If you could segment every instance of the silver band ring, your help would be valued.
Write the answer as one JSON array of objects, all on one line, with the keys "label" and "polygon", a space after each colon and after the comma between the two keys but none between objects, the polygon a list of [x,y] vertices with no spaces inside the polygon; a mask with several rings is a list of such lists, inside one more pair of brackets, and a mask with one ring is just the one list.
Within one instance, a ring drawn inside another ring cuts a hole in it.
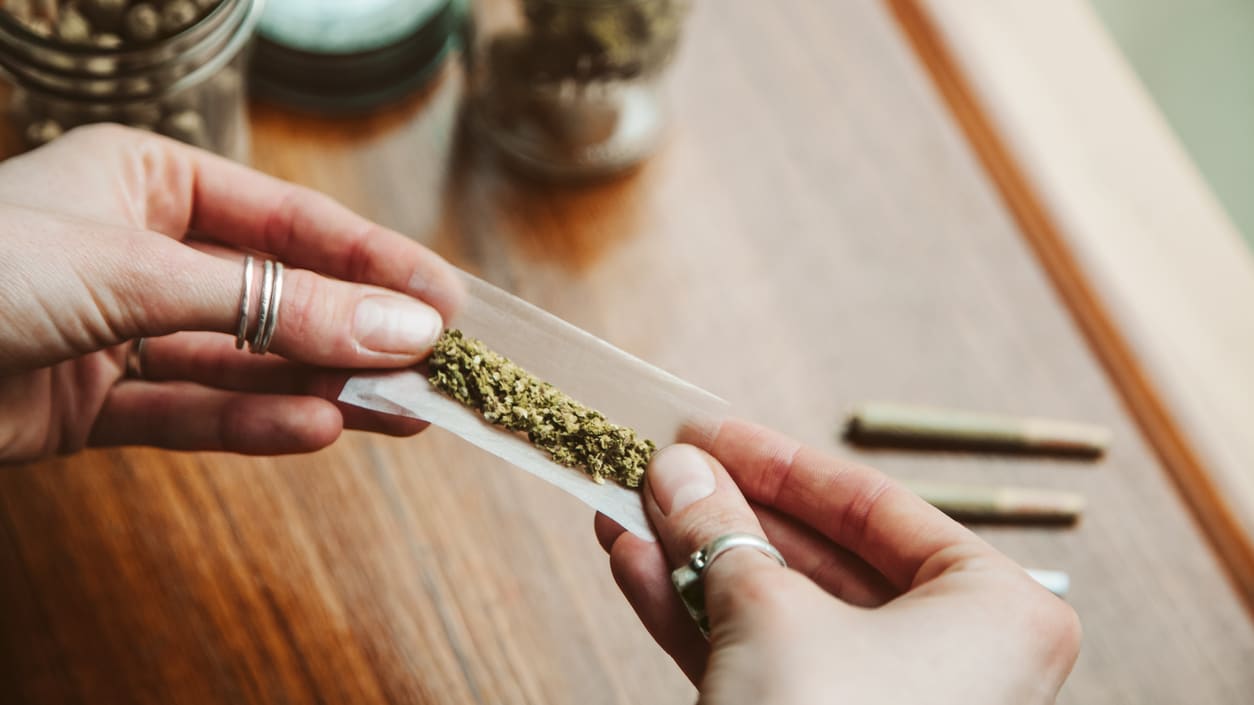
[{"label": "silver band ring", "polygon": [[144,355],[147,339],[142,337],[132,341],[127,351],[125,359],[125,366],[126,376],[130,378],[140,380],[144,379]]},{"label": "silver band ring", "polygon": [[264,354],[269,348],[276,330],[283,288],[284,268],[283,264],[279,262],[274,262],[274,279],[272,293],[270,298],[269,315],[265,323],[264,328],[258,331],[258,341],[253,351],[258,354]]},{"label": "silver band ring", "polygon": [[250,343],[250,352],[261,355],[264,351],[261,345],[271,315],[275,285],[275,262],[266,259],[263,266],[263,273],[261,291],[258,306],[258,316],[255,330]]},{"label": "silver band ring", "polygon": [[269,348],[275,334],[282,295],[284,275],[284,266],[277,261],[266,260],[262,264],[262,273],[257,308],[257,321],[249,337],[255,260],[251,254],[244,257],[242,280],[240,289],[239,318],[236,327],[235,347],[242,350],[246,342],[252,354],[264,354]]},{"label": "silver band ring", "polygon": [[788,566],[781,553],[771,544],[763,538],[750,533],[730,533],[714,538],[691,555],[688,562],[673,571],[671,575],[672,583],[689,613],[705,637],[709,637],[709,620],[705,608],[705,600],[703,579],[704,573],[715,560],[729,550],[740,547],[748,547],[753,548],[775,560],[783,567]]},{"label": "silver band ring", "polygon": [[270,308],[270,300],[273,291],[274,277],[274,263],[267,259],[263,265],[263,276],[260,297],[258,304],[258,315],[256,327],[253,338],[250,342],[250,352],[258,354],[259,343],[269,316]]},{"label": "silver band ring", "polygon": [[250,307],[251,303],[254,271],[254,257],[248,254],[244,261],[239,310],[239,319],[237,327],[235,346],[237,350],[242,350],[246,342],[248,329]]}]

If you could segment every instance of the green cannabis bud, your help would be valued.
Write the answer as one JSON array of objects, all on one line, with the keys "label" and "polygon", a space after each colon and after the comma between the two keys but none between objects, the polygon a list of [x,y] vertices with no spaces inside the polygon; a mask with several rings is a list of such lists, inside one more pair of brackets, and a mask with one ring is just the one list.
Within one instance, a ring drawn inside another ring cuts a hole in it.
[{"label": "green cannabis bud", "polygon": [[640,437],[634,430],[611,423],[599,412],[583,405],[552,385],[539,379],[476,339],[468,337],[457,329],[448,329],[439,338],[429,358],[430,384],[465,405],[476,410],[490,423],[525,435],[532,444],[550,454],[554,461],[562,465],[583,470],[600,484],[608,477],[629,488],[639,488],[646,467],[657,446],[651,441]]},{"label": "green cannabis bud", "polygon": [[683,18],[687,11],[688,0],[633,0],[629,2],[565,2],[553,0],[523,0],[522,4],[529,31],[524,57],[538,75],[553,80],[571,79],[585,81],[628,79],[655,71],[667,62],[677,46]]}]

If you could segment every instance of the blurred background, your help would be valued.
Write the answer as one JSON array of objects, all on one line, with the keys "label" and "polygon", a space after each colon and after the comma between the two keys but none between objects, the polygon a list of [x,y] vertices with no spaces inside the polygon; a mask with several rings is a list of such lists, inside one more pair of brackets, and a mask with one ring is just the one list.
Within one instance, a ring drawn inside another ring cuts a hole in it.
[{"label": "blurred background", "polygon": [[1254,84],[1248,78],[1248,68],[1254,61],[1254,4],[1243,0],[1200,0],[1188,4],[1172,0],[1093,0],[1093,5],[1125,55],[1248,242],[1254,245],[1254,200],[1248,196],[1254,180],[1254,138],[1249,127],[1254,123]]}]

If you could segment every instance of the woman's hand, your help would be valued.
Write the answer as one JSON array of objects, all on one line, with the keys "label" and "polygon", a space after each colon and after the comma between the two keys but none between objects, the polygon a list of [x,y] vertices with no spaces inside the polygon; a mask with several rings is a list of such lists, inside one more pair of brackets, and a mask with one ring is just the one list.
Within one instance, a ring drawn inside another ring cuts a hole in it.
[{"label": "woman's hand", "polygon": [[[409,366],[426,355],[462,291],[452,268],[436,255],[400,235],[374,225],[323,196],[172,141],[119,127],[99,126],[76,130],[50,145],[0,165],[0,462],[25,460],[95,445],[139,444],[263,454],[311,451],[331,443],[345,427],[400,433],[416,432],[416,422],[372,415],[332,403],[343,377],[325,370]],[[238,321],[243,255],[235,248],[263,253],[289,265],[270,357],[235,351],[233,334]],[[124,378],[126,342],[146,336],[143,380]]]},{"label": "woman's hand", "polygon": [[[740,421],[727,421],[707,452],[683,444],[659,451],[648,469],[644,494],[647,512],[661,539],[660,544],[643,541],[598,515],[597,535],[610,554],[614,576],[646,627],[700,689],[702,704],[881,703],[1027,704],[1052,702],[1077,657],[1081,632],[1074,610],[1033,582],[1023,570],[983,541],[877,471],[833,459],[771,431]],[[712,635],[707,644],[687,615],[670,584],[669,573],[709,540],[730,532],[748,532],[767,537],[787,557],[789,570],[753,549],[739,548],[725,553],[705,571],[704,584]]]}]

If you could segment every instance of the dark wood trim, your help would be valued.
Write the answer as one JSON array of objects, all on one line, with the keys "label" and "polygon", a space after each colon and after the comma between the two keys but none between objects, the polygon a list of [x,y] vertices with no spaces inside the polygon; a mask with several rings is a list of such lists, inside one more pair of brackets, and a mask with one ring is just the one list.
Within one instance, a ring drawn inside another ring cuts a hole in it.
[{"label": "dark wood trim", "polygon": [[885,0],[1018,225],[1114,383],[1126,405],[1167,470],[1217,553],[1250,611],[1254,613],[1254,537],[1249,536],[1176,419],[1102,300],[1085,276],[1060,229],[984,110],[944,39],[919,0]]}]

